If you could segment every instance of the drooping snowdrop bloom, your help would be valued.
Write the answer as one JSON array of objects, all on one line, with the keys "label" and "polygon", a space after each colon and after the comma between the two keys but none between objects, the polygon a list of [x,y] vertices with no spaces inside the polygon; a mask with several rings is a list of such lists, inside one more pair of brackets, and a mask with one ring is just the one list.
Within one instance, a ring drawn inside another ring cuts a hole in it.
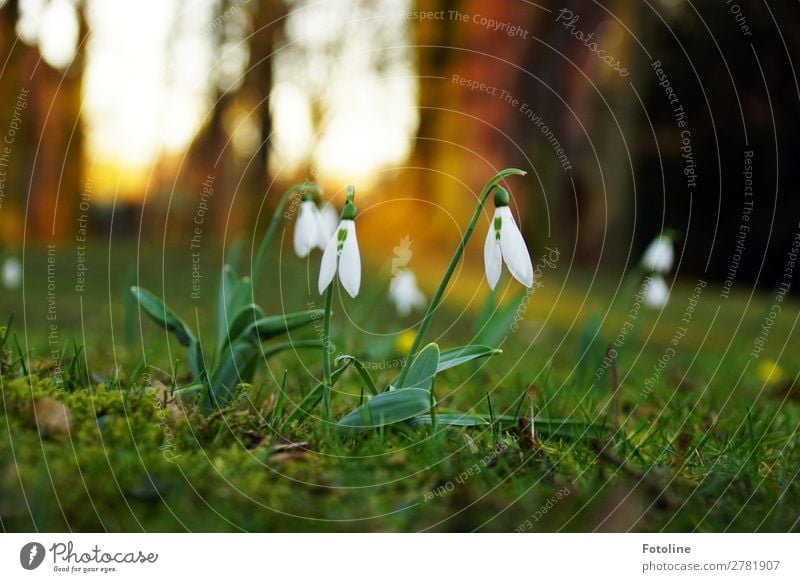
[{"label": "drooping snowdrop bloom", "polygon": [[341,215],[341,219],[335,231],[325,246],[321,263],[318,288],[321,295],[332,283],[338,270],[340,282],[349,295],[355,299],[359,291],[361,278],[361,264],[354,220],[356,216],[356,208],[353,203],[354,191],[353,187],[349,185],[347,200]]},{"label": "drooping snowdrop bloom", "polygon": [[322,246],[319,248],[323,248],[333,234],[338,224],[339,216],[334,206],[329,202],[319,209],[320,230],[322,238]]},{"label": "drooping snowdrop bloom", "polygon": [[672,240],[670,236],[662,233],[651,242],[645,251],[642,260],[643,267],[648,271],[663,274],[668,273],[672,268],[674,261],[674,253]]},{"label": "drooping snowdrop bloom", "polygon": [[2,271],[2,281],[6,289],[13,290],[17,288],[20,284],[22,276],[22,267],[19,260],[15,257],[7,257],[3,264]]},{"label": "drooping snowdrop bloom", "polygon": [[426,305],[426,300],[425,296],[418,287],[416,278],[414,274],[411,270],[406,268],[399,271],[392,280],[390,284],[389,294],[390,298],[397,308],[397,313],[402,317],[409,315],[413,309],[423,309]]},{"label": "drooping snowdrop bloom", "polygon": [[300,258],[304,258],[315,248],[323,249],[331,234],[323,231],[320,212],[315,202],[304,194],[299,209],[298,217],[295,226],[293,240],[295,253]]},{"label": "drooping snowdrop bloom", "polygon": [[653,308],[663,308],[667,303],[669,295],[669,289],[667,284],[663,277],[657,273],[648,278],[645,284],[644,295],[644,302],[646,306]]},{"label": "drooping snowdrop bloom", "polygon": [[485,270],[487,280],[491,289],[495,288],[500,277],[503,261],[509,271],[520,283],[530,288],[533,284],[534,272],[530,256],[524,240],[508,205],[509,199],[507,191],[501,187],[497,187],[494,195],[495,213],[486,238],[484,250]]}]

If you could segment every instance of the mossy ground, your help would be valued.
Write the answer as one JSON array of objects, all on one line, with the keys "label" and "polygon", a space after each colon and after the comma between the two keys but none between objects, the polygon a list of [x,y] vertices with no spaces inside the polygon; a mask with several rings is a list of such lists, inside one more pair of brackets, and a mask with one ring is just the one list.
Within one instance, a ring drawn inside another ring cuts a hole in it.
[{"label": "mossy ground", "polygon": [[[206,419],[193,404],[169,400],[170,385],[187,374],[184,353],[149,321],[127,315],[124,303],[125,268],[113,264],[108,282],[96,278],[82,299],[64,291],[59,296],[59,348],[65,350],[63,386],[52,383],[43,292],[29,277],[25,307],[20,296],[3,299],[3,312],[17,311],[15,328],[22,352],[28,354],[33,368],[24,374],[14,346],[7,344],[0,380],[0,523],[4,530],[143,531],[513,531],[633,530],[638,531],[797,531],[800,399],[795,381],[800,361],[792,349],[798,306],[788,298],[758,359],[748,356],[774,301],[773,294],[737,295],[723,301],[710,282],[678,347],[671,344],[695,284],[678,285],[664,313],[644,312],[615,363],[619,388],[615,397],[610,372],[595,376],[605,348],[621,330],[631,306],[628,296],[612,301],[614,287],[575,277],[552,281],[535,294],[518,332],[511,335],[502,355],[445,372],[437,379],[436,392],[443,409],[488,413],[488,393],[494,414],[512,414],[523,391],[538,416],[621,427],[613,439],[573,435],[531,434],[524,422],[514,431],[454,428],[393,428],[353,437],[332,436],[313,419],[287,426],[271,421],[281,376],[287,370],[285,413],[290,411],[319,375],[319,355],[312,352],[276,356],[230,407]],[[401,326],[383,322],[382,286],[367,287],[360,302],[341,304],[334,320],[342,350],[387,364],[373,373],[384,386],[396,374],[393,335]],[[468,343],[475,313],[452,302],[436,320],[431,335],[447,347]],[[283,291],[263,298],[268,312],[303,308],[309,299],[304,273],[293,272],[294,279],[282,279]],[[41,426],[32,413],[32,405],[49,396],[69,409],[69,433]],[[357,404],[362,388],[356,373],[346,373],[333,400],[337,415]],[[586,343],[585,337],[593,310],[603,315],[602,340]],[[209,338],[213,283],[196,319]],[[344,323],[349,319],[382,334],[365,341]],[[173,308],[190,319],[189,303],[173,300]],[[72,334],[82,350],[72,366]],[[774,374],[765,373],[764,362],[777,361]],[[166,301],[185,292],[168,288]],[[133,342],[121,337],[133,328]],[[671,346],[676,352],[660,366]],[[657,372],[651,391],[643,389]]]}]

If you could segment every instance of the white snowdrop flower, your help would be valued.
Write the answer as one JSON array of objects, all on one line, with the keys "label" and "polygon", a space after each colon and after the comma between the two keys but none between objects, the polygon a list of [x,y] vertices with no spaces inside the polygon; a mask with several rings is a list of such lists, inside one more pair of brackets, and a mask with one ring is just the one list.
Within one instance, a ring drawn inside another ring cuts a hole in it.
[{"label": "white snowdrop flower", "polygon": [[321,222],[320,213],[314,201],[310,199],[306,199],[301,202],[297,220],[295,226],[293,239],[295,252],[298,257],[305,258],[315,248],[323,248],[329,237],[323,237],[323,233],[321,230]]},{"label": "white snowdrop flower", "polygon": [[646,306],[657,309],[662,308],[666,305],[669,295],[669,289],[667,283],[661,275],[656,274],[650,277],[645,286],[644,293],[644,302]]},{"label": "white snowdrop flower", "polygon": [[325,247],[321,262],[318,286],[320,294],[324,293],[333,280],[338,270],[340,282],[349,295],[355,299],[359,291],[361,278],[361,264],[354,220],[356,216],[356,209],[353,203],[354,190],[349,186],[347,201],[341,215],[341,219],[335,232],[330,238]]},{"label": "white snowdrop flower", "polygon": [[319,211],[319,219],[320,223],[319,227],[321,240],[322,241],[320,247],[322,249],[334,233],[338,224],[339,216],[333,204],[327,202]]},{"label": "white snowdrop flower", "polygon": [[5,288],[9,290],[13,290],[19,287],[22,277],[22,267],[20,261],[15,257],[9,257],[3,262],[2,273],[2,278]]},{"label": "white snowdrop flower", "polygon": [[662,233],[651,242],[645,251],[642,260],[643,267],[648,271],[663,274],[668,273],[672,268],[674,261],[674,251],[671,237]]},{"label": "white snowdrop flower", "polygon": [[500,276],[504,261],[510,273],[521,283],[529,288],[533,286],[534,272],[530,256],[521,233],[508,206],[508,194],[502,187],[497,187],[494,198],[496,210],[485,241],[484,254],[486,278],[491,289],[495,288]]},{"label": "white snowdrop flower", "polygon": [[409,315],[413,309],[423,309],[426,305],[426,300],[425,296],[418,287],[416,278],[413,272],[409,269],[401,269],[392,280],[390,284],[389,294],[390,298],[397,308],[397,313],[402,317]]}]

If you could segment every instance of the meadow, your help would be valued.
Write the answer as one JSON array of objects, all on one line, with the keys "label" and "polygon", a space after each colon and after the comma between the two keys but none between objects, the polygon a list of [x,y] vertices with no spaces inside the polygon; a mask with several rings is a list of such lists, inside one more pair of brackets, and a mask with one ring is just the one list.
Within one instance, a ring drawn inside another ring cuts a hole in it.
[{"label": "meadow", "polygon": [[[0,314],[13,319],[2,334],[0,441],[0,526],[9,531],[797,531],[800,517],[798,356],[793,347],[799,304],[787,295],[775,318],[776,293],[750,291],[744,283],[724,298],[719,281],[677,280],[664,310],[650,310],[636,302],[636,283],[570,268],[567,256],[540,272],[533,291],[520,302],[520,287],[503,278],[492,309],[486,309],[487,290],[478,266],[459,269],[444,303],[433,318],[427,338],[447,347],[496,341],[502,352],[440,373],[434,387],[439,420],[403,422],[356,434],[338,434],[319,421],[320,408],[297,416],[299,403],[322,378],[319,349],[296,349],[273,355],[249,384],[237,386],[235,398],[208,415],[195,400],[175,394],[190,381],[185,349],[140,312],[128,289],[133,283],[149,287],[186,320],[201,338],[212,337],[221,253],[209,249],[203,257],[202,293],[190,300],[194,274],[188,248],[89,244],[85,288],[76,292],[77,256],[73,247],[58,251],[49,272],[47,247],[26,250],[24,288],[1,295]],[[397,318],[386,296],[390,265],[372,264],[356,301],[339,291],[334,296],[332,338],[336,355],[356,355],[376,385],[385,388],[399,372],[417,316]],[[306,263],[276,252],[267,257],[276,278],[255,291],[266,312],[276,314],[322,306],[316,288],[317,254]],[[331,402],[332,417],[339,418],[366,398],[362,371],[351,364],[336,385]],[[429,298],[442,272],[438,261],[417,273]],[[441,421],[465,413],[481,415],[487,422],[473,426],[449,426]],[[316,324],[290,332],[291,341],[314,340],[319,334]],[[244,246],[234,261],[242,270],[252,250]]]}]

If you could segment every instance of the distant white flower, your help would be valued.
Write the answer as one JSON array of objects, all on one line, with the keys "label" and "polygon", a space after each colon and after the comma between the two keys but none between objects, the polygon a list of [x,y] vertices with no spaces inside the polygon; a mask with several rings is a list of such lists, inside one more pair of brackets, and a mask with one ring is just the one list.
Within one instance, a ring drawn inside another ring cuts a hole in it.
[{"label": "distant white flower", "polygon": [[423,309],[426,305],[426,300],[425,296],[418,287],[416,278],[413,272],[409,269],[402,269],[393,278],[390,284],[389,294],[390,298],[395,305],[397,309],[398,314],[402,317],[409,315],[413,309]]},{"label": "distant white flower", "polygon": [[495,288],[500,277],[503,261],[510,272],[520,283],[530,288],[533,284],[534,272],[530,256],[521,233],[508,206],[508,194],[502,188],[498,188],[495,197],[495,213],[486,238],[484,252],[486,278],[491,289]]},{"label": "distant white flower", "polygon": [[300,205],[298,216],[295,226],[293,239],[295,252],[299,258],[305,258],[315,248],[323,249],[330,236],[322,230],[320,212],[313,200],[303,200]]},{"label": "distant white flower", "polygon": [[340,282],[350,296],[355,298],[359,292],[361,277],[361,262],[354,220],[356,216],[356,209],[353,203],[354,190],[349,186],[347,201],[343,210],[339,224],[325,246],[321,262],[318,289],[322,295],[332,282],[338,269]]},{"label": "distant white flower", "polygon": [[646,306],[654,308],[661,308],[666,305],[669,297],[669,289],[667,283],[661,275],[656,274],[650,277],[645,283],[644,296],[644,302]]},{"label": "distant white flower", "polygon": [[674,251],[671,237],[663,234],[655,238],[650,244],[645,251],[642,260],[642,264],[645,269],[652,272],[663,274],[668,273],[672,268],[674,261]]},{"label": "distant white flower", "polygon": [[335,230],[339,219],[339,215],[335,207],[330,203],[326,203],[319,211],[320,229],[323,239],[323,246],[333,234]]},{"label": "distant white flower", "polygon": [[5,288],[9,290],[13,290],[19,287],[22,277],[22,267],[20,261],[15,257],[9,257],[3,262],[2,273],[2,278]]}]

